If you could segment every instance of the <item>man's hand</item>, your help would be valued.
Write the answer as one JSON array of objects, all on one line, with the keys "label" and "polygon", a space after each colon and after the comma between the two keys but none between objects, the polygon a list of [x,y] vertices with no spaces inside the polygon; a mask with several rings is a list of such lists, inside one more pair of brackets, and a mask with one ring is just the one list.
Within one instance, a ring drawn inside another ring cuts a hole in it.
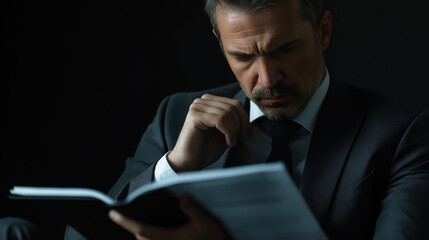
[{"label": "man's hand", "polygon": [[190,196],[185,196],[180,201],[180,207],[184,214],[190,218],[189,222],[177,228],[164,228],[141,223],[122,215],[116,211],[112,210],[109,212],[109,216],[114,222],[130,232],[139,240],[167,240],[171,239],[182,240],[219,240],[226,239],[226,234],[217,222],[210,217],[200,209]]},{"label": "man's hand", "polygon": [[246,133],[250,125],[248,116],[241,102],[237,100],[228,98],[206,94],[199,98],[195,99],[190,108],[177,142],[173,150],[166,156],[171,168],[177,172],[199,170],[213,163],[221,156],[228,146],[231,147],[235,146],[240,136]]}]

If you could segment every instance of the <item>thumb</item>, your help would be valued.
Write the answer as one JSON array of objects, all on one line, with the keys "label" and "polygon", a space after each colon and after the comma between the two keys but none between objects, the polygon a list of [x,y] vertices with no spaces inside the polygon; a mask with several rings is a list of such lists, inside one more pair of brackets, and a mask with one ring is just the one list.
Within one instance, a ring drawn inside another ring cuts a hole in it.
[{"label": "thumb", "polygon": [[197,220],[208,219],[208,217],[207,215],[196,202],[190,195],[186,195],[180,199],[180,207],[183,213],[192,220]]},{"label": "thumb", "polygon": [[199,230],[202,237],[197,239],[217,239],[215,240],[224,239],[231,239],[223,229],[221,225],[206,212],[197,203],[190,195],[186,195],[180,199],[180,205],[181,209],[185,215],[189,217],[191,222],[195,224],[201,226],[198,228],[197,226],[196,230],[200,229]]}]

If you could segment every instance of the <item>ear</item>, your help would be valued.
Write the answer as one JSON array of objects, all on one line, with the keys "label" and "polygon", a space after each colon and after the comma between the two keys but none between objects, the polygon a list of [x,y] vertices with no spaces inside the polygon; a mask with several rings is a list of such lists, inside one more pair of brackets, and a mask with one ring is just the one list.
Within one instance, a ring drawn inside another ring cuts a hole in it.
[{"label": "ear", "polygon": [[322,51],[326,51],[329,46],[332,34],[332,16],[331,12],[327,11],[323,12],[321,17],[319,21],[319,25],[318,27],[320,44]]},{"label": "ear", "polygon": [[215,30],[213,29],[212,28],[212,32],[219,41],[219,37],[217,35]]},{"label": "ear", "polygon": [[221,49],[222,53],[225,54],[224,51],[222,43],[220,36],[218,36],[218,35],[214,29],[212,29],[212,33],[214,34],[217,39]]}]

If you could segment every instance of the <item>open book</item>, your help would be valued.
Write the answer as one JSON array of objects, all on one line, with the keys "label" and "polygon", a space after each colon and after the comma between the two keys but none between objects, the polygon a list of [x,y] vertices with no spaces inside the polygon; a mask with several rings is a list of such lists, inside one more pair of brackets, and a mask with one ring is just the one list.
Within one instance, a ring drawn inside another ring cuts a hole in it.
[{"label": "open book", "polygon": [[[257,164],[223,169],[207,170],[180,174],[179,176],[159,182],[145,185],[137,189],[124,200],[116,201],[103,193],[92,189],[74,188],[16,187],[10,190],[10,198],[33,199],[46,202],[45,198],[55,200],[57,204],[76,201],[95,202],[107,209],[102,211],[106,219],[108,209],[116,209],[126,215],[143,222],[168,227],[179,226],[187,221],[187,217],[181,213],[178,203],[178,198],[185,194],[189,194],[210,214],[217,219],[234,239],[327,239],[299,191],[291,179],[282,163],[270,163],[268,164]],[[92,207],[88,207],[87,211],[91,211]]]}]

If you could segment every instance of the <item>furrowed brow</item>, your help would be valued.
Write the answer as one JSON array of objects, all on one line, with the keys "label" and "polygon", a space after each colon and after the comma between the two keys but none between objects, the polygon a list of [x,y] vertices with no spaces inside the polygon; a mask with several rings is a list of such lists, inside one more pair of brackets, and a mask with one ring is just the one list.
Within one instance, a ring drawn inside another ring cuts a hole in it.
[{"label": "furrowed brow", "polygon": [[287,50],[292,48],[297,44],[298,40],[293,40],[295,41],[288,42],[279,46],[276,47],[269,51],[270,52],[275,52],[280,51]]},{"label": "furrowed brow", "polygon": [[[279,46],[276,47],[268,51],[269,52],[275,52],[280,51],[287,50],[292,48],[297,44],[298,40],[293,40],[295,41],[288,42]],[[254,54],[233,50],[229,50],[231,51],[225,51],[230,55],[236,57],[244,57],[251,56]]]}]

